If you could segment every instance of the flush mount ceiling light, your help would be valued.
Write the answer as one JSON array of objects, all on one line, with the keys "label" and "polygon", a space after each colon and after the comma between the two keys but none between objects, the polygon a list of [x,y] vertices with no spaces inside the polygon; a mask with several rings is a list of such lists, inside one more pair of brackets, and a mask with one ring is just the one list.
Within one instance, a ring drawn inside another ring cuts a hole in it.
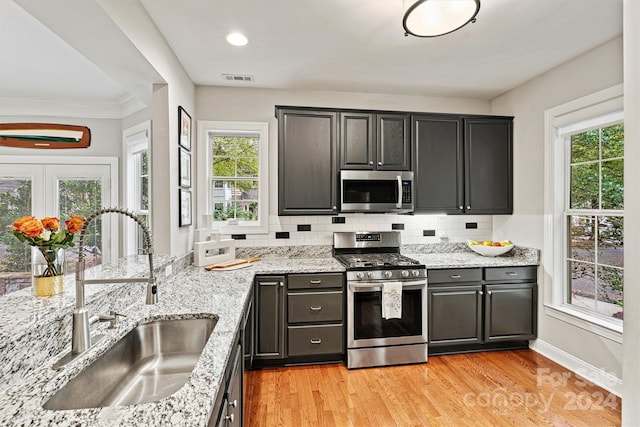
[{"label": "flush mount ceiling light", "polygon": [[418,37],[436,37],[451,33],[463,27],[471,22],[475,22],[475,18],[479,11],[480,7],[480,0],[403,0],[405,13],[403,19],[403,26],[405,30],[405,36],[412,35]]},{"label": "flush mount ceiling light", "polygon": [[247,45],[248,41],[247,37],[244,35],[240,33],[236,32],[233,32],[226,35],[225,38],[228,43],[234,46],[243,46]]}]

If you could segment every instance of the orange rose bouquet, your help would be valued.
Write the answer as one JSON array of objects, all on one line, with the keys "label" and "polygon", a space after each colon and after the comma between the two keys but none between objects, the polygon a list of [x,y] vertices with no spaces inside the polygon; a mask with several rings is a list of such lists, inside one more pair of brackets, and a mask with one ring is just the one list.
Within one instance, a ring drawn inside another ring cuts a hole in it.
[{"label": "orange rose bouquet", "polygon": [[42,275],[46,277],[55,276],[61,274],[58,270],[54,261],[56,249],[74,247],[73,238],[76,233],[81,230],[84,223],[84,219],[78,216],[71,216],[65,223],[65,229],[61,230],[59,219],[54,217],[46,217],[39,220],[32,216],[26,216],[16,220],[13,224],[14,229],[13,232],[17,239],[30,245],[38,248],[47,262],[48,266],[46,270]]}]

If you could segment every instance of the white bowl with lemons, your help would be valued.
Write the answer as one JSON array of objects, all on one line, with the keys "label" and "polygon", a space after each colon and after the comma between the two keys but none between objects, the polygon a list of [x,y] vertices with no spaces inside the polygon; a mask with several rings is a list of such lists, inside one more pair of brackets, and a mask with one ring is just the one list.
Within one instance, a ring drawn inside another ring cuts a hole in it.
[{"label": "white bowl with lemons", "polygon": [[506,253],[510,251],[514,246],[512,242],[508,240],[502,241],[493,241],[489,240],[481,241],[468,240],[466,245],[475,252],[483,256],[490,256],[488,257],[498,256]]}]

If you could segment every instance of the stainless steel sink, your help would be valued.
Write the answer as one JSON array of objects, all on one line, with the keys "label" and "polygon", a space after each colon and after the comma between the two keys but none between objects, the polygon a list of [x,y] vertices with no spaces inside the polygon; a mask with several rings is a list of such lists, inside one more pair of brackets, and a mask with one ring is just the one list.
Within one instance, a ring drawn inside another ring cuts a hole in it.
[{"label": "stainless steel sink", "polygon": [[139,325],[117,342],[94,362],[82,371],[42,405],[46,409],[59,410],[131,405],[156,401],[172,394],[177,391],[186,383],[202,352],[217,322],[217,318],[160,320]]}]

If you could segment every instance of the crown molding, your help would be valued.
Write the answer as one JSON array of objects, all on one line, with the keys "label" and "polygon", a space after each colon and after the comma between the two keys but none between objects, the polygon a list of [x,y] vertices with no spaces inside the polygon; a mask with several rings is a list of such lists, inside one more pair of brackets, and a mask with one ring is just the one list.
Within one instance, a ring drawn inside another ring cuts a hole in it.
[{"label": "crown molding", "polygon": [[20,98],[0,97],[0,116],[21,116],[54,117],[90,118],[107,119],[122,119],[147,107],[143,103],[133,96],[128,95],[121,98],[116,102],[63,101],[50,99]]}]

